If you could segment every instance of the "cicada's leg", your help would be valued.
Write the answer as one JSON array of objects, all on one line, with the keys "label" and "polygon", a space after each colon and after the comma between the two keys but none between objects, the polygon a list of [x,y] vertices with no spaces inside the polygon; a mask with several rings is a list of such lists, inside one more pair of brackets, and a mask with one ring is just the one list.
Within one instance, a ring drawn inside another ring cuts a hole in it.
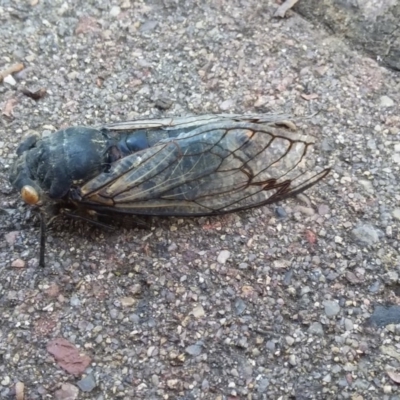
[{"label": "cicada's leg", "polygon": [[114,227],[108,224],[100,222],[92,218],[79,214],[79,212],[69,211],[63,210],[63,214],[68,217],[74,219],[78,220],[82,220],[91,224],[98,227],[112,231],[116,230],[115,229]]},{"label": "cicada's leg", "polygon": [[46,234],[46,230],[47,226],[45,217],[44,213],[40,212],[39,214],[40,220],[40,245],[39,266],[42,268],[46,267],[45,266],[45,252]]}]

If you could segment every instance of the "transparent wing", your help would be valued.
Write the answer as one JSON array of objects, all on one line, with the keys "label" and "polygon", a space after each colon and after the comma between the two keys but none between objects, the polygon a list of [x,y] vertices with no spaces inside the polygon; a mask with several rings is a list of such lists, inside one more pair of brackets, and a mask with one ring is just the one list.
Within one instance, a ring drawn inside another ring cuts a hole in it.
[{"label": "transparent wing", "polygon": [[312,138],[278,127],[274,124],[263,124],[247,122],[236,122],[231,120],[205,124],[187,133],[183,133],[175,138],[163,140],[148,149],[133,154],[115,162],[107,173],[102,173],[92,180],[83,185],[80,189],[81,202],[93,208],[111,208],[116,211],[137,214],[162,215],[202,215],[226,213],[271,203],[299,193],[313,185],[329,173],[329,168],[318,173],[305,170],[305,157],[313,142]]},{"label": "transparent wing", "polygon": [[194,128],[208,124],[235,122],[248,122],[261,124],[281,123],[286,124],[291,119],[289,115],[285,114],[272,114],[213,114],[197,115],[181,117],[166,117],[158,119],[142,119],[113,123],[100,126],[106,128],[112,131],[130,131],[144,129],[150,130],[153,129],[174,130]]}]

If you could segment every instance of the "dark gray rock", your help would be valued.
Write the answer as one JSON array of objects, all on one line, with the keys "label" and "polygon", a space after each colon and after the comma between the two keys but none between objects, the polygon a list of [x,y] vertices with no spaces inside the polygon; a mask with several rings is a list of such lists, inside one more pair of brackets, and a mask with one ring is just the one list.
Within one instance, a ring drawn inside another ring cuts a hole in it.
[{"label": "dark gray rock", "polygon": [[378,304],[375,308],[373,313],[367,322],[371,325],[374,325],[379,327],[383,327],[390,324],[400,324],[400,306],[394,305],[389,307],[385,307]]},{"label": "dark gray rock", "polygon": [[366,0],[362,1],[348,0],[302,0],[295,5],[294,10],[315,23],[323,25],[330,31],[339,36],[348,39],[350,43],[358,49],[361,49],[372,56],[375,59],[381,60],[389,67],[396,70],[400,70],[400,30],[398,30],[400,14],[400,2],[396,0]]}]

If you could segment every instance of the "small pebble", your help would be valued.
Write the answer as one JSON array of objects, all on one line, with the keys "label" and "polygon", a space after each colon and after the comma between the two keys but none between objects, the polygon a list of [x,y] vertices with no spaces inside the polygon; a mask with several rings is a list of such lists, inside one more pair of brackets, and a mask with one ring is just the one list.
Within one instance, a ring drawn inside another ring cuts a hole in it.
[{"label": "small pebble", "polygon": [[70,305],[73,307],[79,307],[81,305],[81,301],[80,300],[76,295],[72,295],[72,297],[70,299]]},{"label": "small pebble", "polygon": [[392,214],[395,219],[399,221],[400,221],[400,208],[397,208],[393,210]]},{"label": "small pebble", "polygon": [[172,243],[172,244],[168,246],[168,252],[172,252],[176,250],[177,250],[178,247],[176,243]]},{"label": "small pebble", "polygon": [[301,296],[302,296],[310,292],[311,290],[309,286],[305,286],[301,288],[301,293],[300,291]]},{"label": "small pebble", "polygon": [[289,364],[293,366],[296,366],[297,364],[297,360],[295,355],[293,354],[289,356]]},{"label": "small pebble", "polygon": [[11,380],[9,376],[4,376],[1,382],[2,387],[3,386],[8,386],[10,384]]},{"label": "small pebble", "polygon": [[57,400],[73,400],[78,399],[79,391],[78,387],[75,386],[69,383],[65,383],[61,385],[61,389],[58,390],[54,392],[54,399]]},{"label": "small pebble", "polygon": [[17,259],[12,262],[11,267],[16,268],[24,268],[26,264],[24,260],[20,259]]},{"label": "small pebble", "polygon": [[171,389],[175,389],[177,386],[179,382],[179,380],[177,379],[169,379],[171,380],[167,380],[167,387]]},{"label": "small pebble", "polygon": [[294,338],[290,336],[286,336],[286,338],[285,339],[288,345],[291,346],[294,344],[295,340]]},{"label": "small pebble", "polygon": [[258,385],[257,390],[259,393],[264,393],[267,389],[269,385],[269,379],[263,378],[258,381]]},{"label": "small pebble", "polygon": [[330,383],[332,379],[332,378],[330,374],[328,374],[324,376],[323,381],[323,382],[328,383]]},{"label": "small pebble", "polygon": [[136,303],[136,299],[131,297],[122,297],[124,298],[120,298],[121,305],[124,307],[131,307]]},{"label": "small pebble", "polygon": [[10,246],[14,245],[18,236],[20,232],[18,231],[11,231],[4,235],[6,241]]},{"label": "small pebble", "polygon": [[394,106],[394,100],[388,96],[384,95],[380,97],[380,107],[382,108],[386,108]]},{"label": "small pebble", "polygon": [[227,250],[222,250],[219,254],[217,258],[218,263],[223,264],[227,263],[226,262],[229,258],[231,253]]},{"label": "small pebble", "polygon": [[291,269],[286,272],[284,277],[283,284],[287,286],[290,285],[293,275],[293,270]]},{"label": "small pebble", "polygon": [[389,394],[392,393],[392,386],[388,385],[384,385],[383,387],[383,391],[385,394]]},{"label": "small pebble", "polygon": [[91,392],[96,386],[96,382],[94,377],[93,374],[89,374],[84,378],[77,382],[77,386],[84,392]]},{"label": "small pebble", "polygon": [[352,320],[347,318],[344,321],[345,330],[348,331],[352,331],[354,329],[354,325]]},{"label": "small pebble", "polygon": [[202,381],[201,388],[204,391],[208,391],[210,386],[209,387],[209,383],[207,379],[205,379]]},{"label": "small pebble", "polygon": [[186,352],[187,353],[193,356],[197,356],[201,354],[202,350],[202,346],[196,344],[194,345],[187,346],[185,350]]},{"label": "small pebble", "polygon": [[15,86],[17,82],[16,81],[12,75],[7,75],[3,80],[3,82],[8,84],[12,86]]},{"label": "small pebble", "polygon": [[369,291],[372,293],[377,293],[379,290],[381,285],[379,281],[376,281],[369,286]]},{"label": "small pebble", "polygon": [[270,340],[266,342],[266,348],[271,351],[273,351],[271,352],[275,351],[276,346],[274,341]]},{"label": "small pebble", "polygon": [[335,243],[340,244],[344,243],[343,242],[343,238],[339,236],[335,236],[334,241],[335,239]]},{"label": "small pebble", "polygon": [[367,180],[361,179],[357,182],[360,184],[361,184],[365,191],[369,194],[374,194],[375,190],[371,182]]},{"label": "small pebble", "polygon": [[325,313],[328,317],[333,317],[337,315],[340,311],[341,308],[337,301],[326,300],[323,302]]},{"label": "small pebble", "polygon": [[282,219],[287,217],[287,213],[283,207],[279,206],[275,208],[275,213],[278,218],[282,218]]},{"label": "small pebble", "polygon": [[110,15],[113,17],[115,17],[119,15],[121,11],[120,7],[117,6],[113,6],[110,10]]},{"label": "small pebble", "polygon": [[234,303],[235,311],[236,315],[240,315],[245,311],[246,307],[246,303],[240,298],[236,298]]},{"label": "small pebble", "polygon": [[204,316],[205,314],[204,308],[200,305],[199,305],[192,310],[191,314],[196,318],[200,318]]},{"label": "small pebble", "polygon": [[140,318],[137,314],[133,313],[134,314],[130,314],[129,319],[131,321],[136,324],[138,324],[140,322]]},{"label": "small pebble", "polygon": [[230,99],[226,100],[221,103],[220,104],[220,109],[223,111],[227,111],[231,110],[234,106],[235,104],[234,100]]},{"label": "small pebble", "polygon": [[159,384],[159,379],[158,375],[154,374],[153,376],[152,374],[151,380],[154,386],[157,387]]},{"label": "small pebble", "polygon": [[321,215],[325,215],[330,213],[330,211],[329,206],[328,206],[324,204],[323,204],[318,207],[318,214]]},{"label": "small pebble", "polygon": [[157,27],[158,23],[156,20],[148,20],[140,27],[140,31],[143,32],[148,32],[153,30]]},{"label": "small pebble", "polygon": [[378,233],[376,229],[370,225],[364,225],[353,229],[352,233],[355,239],[360,242],[367,245],[372,245],[377,242],[379,241],[379,237]]}]

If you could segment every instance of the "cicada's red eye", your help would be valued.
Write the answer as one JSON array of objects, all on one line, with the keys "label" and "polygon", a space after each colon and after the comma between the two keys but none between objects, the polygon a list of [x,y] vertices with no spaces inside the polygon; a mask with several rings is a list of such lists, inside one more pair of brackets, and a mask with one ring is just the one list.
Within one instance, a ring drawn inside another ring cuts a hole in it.
[{"label": "cicada's red eye", "polygon": [[21,196],[22,198],[27,204],[32,205],[36,205],[38,204],[40,199],[38,193],[32,186],[26,185],[21,190]]}]

